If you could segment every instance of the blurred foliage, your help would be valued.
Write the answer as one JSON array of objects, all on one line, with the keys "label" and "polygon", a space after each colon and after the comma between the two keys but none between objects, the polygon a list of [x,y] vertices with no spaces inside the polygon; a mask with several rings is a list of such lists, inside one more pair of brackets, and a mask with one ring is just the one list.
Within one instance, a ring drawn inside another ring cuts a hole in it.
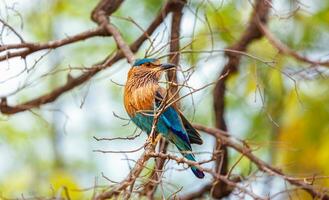
[{"label": "blurred foliage", "polygon": [[[0,168],[0,194],[5,197],[19,197],[22,192],[27,196],[58,196],[67,197],[66,187],[72,199],[81,199],[90,197],[92,192],[77,192],[94,184],[94,177],[99,175],[102,170],[115,174],[111,167],[119,163],[98,161],[101,156],[91,153],[95,149],[105,149],[109,146],[125,150],[127,146],[133,148],[132,143],[94,143],[92,137],[129,136],[134,130],[134,125],[122,126],[125,122],[113,117],[112,111],[121,116],[126,117],[122,104],[122,87],[109,81],[113,80],[124,85],[127,64],[120,62],[117,66],[105,71],[90,82],[67,94],[51,106],[46,106],[32,113],[23,113],[10,117],[1,116],[0,127],[0,148],[6,156]],[[260,149],[255,153],[266,161],[278,166],[290,174],[299,175],[329,174],[328,162],[329,158],[329,81],[327,71],[320,68],[320,72],[306,64],[282,55],[264,38],[255,42],[248,48],[248,52],[264,60],[275,60],[274,64],[269,65],[247,57],[243,58],[238,73],[228,80],[226,103],[226,115],[229,131],[237,137],[243,138]],[[182,29],[185,33],[182,46],[192,43],[188,48],[199,51],[205,50],[222,49],[234,43],[241,35],[245,27],[252,8],[248,1],[203,1],[191,0],[184,12],[185,17]],[[318,5],[311,1],[302,1],[300,10],[285,1],[273,4],[275,8],[270,17],[269,26],[274,35],[293,49],[314,59],[328,59],[329,2],[324,0]],[[43,1],[35,0],[33,4],[20,11],[24,20],[25,31],[31,41],[46,41],[65,37],[96,26],[90,21],[90,13],[98,1],[62,0]],[[111,38],[97,38],[71,45],[49,54],[49,59],[36,67],[42,67],[41,74],[50,70],[62,70],[54,76],[46,77],[39,81],[44,86],[28,89],[19,96],[18,102],[29,99],[62,84],[66,81],[68,71],[63,70],[70,66],[86,67],[105,58],[116,46]],[[135,3],[127,0],[114,15],[113,20],[127,41],[131,42],[142,33],[140,29],[123,17],[129,16],[145,29],[162,5],[156,0],[138,1],[138,10]],[[225,61],[223,53],[213,52],[210,56],[200,53],[182,55],[183,67],[194,66],[196,79],[192,84],[214,81]],[[200,95],[195,96],[195,109],[191,109],[191,99],[183,101],[184,112],[195,122],[211,126],[213,121],[212,106],[212,88],[208,88]],[[233,172],[247,176],[256,169],[247,159],[243,159]],[[230,159],[232,165],[241,156],[232,151]],[[175,184],[184,184],[191,177],[177,178]],[[158,39],[162,37],[161,32],[168,32],[167,26],[159,30]],[[142,47],[138,55],[143,55],[148,44]],[[138,145],[143,143],[145,136],[136,139]],[[329,186],[328,180],[321,180],[319,184]],[[67,120],[64,113],[71,113],[71,119]],[[209,140],[207,144],[211,151],[213,142]],[[293,14],[287,17],[279,17],[286,15],[287,10]],[[198,22],[193,22],[196,14]],[[197,147],[200,151],[207,147]],[[147,165],[151,167],[155,163],[151,162]],[[204,66],[210,69],[201,71]],[[80,73],[73,70],[72,75]],[[217,68],[209,68],[213,64]],[[61,164],[56,164],[58,158]],[[68,134],[65,129],[71,130]],[[70,139],[71,143],[65,142]]]}]

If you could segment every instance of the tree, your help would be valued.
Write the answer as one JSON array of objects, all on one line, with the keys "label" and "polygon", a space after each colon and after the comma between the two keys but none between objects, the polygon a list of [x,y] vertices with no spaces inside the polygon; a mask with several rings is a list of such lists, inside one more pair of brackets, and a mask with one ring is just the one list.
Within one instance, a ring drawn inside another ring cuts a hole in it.
[{"label": "tree", "polygon": [[[225,197],[242,199],[249,197],[256,199],[289,198],[307,198],[328,199],[327,186],[327,141],[329,108],[326,104],[328,97],[328,70],[329,64],[326,44],[328,27],[326,23],[329,5],[326,1],[308,2],[310,7],[298,1],[280,3],[267,0],[259,0],[242,2],[169,0],[161,3],[149,0],[141,1],[136,5],[131,1],[116,0],[86,1],[83,5],[77,0],[70,1],[56,0],[45,5],[17,8],[17,4],[4,2],[2,10],[6,11],[0,20],[2,24],[0,54],[1,69],[5,75],[1,79],[2,88],[8,87],[1,94],[0,110],[4,120],[0,123],[6,150],[15,152],[19,161],[15,161],[20,168],[28,163],[33,170],[30,179],[26,177],[29,172],[23,171],[23,178],[15,183],[11,176],[2,175],[6,181],[0,183],[4,199],[27,191],[29,197],[52,199],[106,199],[114,197],[133,198],[137,197],[194,199],[208,196],[217,199]],[[166,58],[178,66],[175,72],[168,73],[165,82],[172,97],[172,103],[176,103],[196,121],[194,125],[206,139],[206,143],[197,150],[201,153],[210,150],[200,157],[205,159],[198,162],[192,162],[175,155],[166,140],[162,139],[157,147],[145,143],[145,137],[135,133],[131,136],[127,136],[134,126],[122,127],[116,123],[129,120],[123,116],[120,94],[125,80],[122,76],[107,89],[108,77],[120,70],[118,65],[126,68],[134,62],[136,55],[141,56]],[[116,154],[142,153],[137,159],[126,158],[130,172],[119,181],[114,181],[103,173],[99,185],[99,178],[88,182],[93,187],[83,187],[79,174],[99,176],[97,166],[105,164],[89,159],[75,159],[76,146],[65,147],[65,141],[72,136],[86,142],[84,154],[94,152],[90,157],[103,157]],[[193,165],[207,173],[207,177],[193,188],[181,187],[184,183],[178,179],[172,179],[170,173],[180,174],[175,168]],[[120,144],[125,150],[105,150],[102,141]],[[52,158],[42,160],[42,146],[50,146]],[[113,110],[104,111],[111,103],[120,102],[120,115]],[[125,145],[139,139],[143,146],[132,150]],[[80,113],[85,119],[85,124],[79,124],[80,129],[69,127],[78,124],[75,120]],[[109,129],[120,137],[101,134]],[[29,186],[17,187],[24,182],[36,184],[35,188]],[[11,81],[21,82],[17,88],[10,87]],[[86,133],[82,138],[72,130],[79,130]],[[92,135],[97,142],[95,147],[91,147]],[[95,26],[86,18],[89,14]],[[106,121],[111,111],[114,117]],[[77,95],[73,99],[68,98],[69,94]],[[53,188],[50,192],[45,183]],[[32,142],[23,139],[32,137]],[[41,42],[27,42],[34,39]],[[292,161],[297,163],[287,167]],[[21,144],[23,149],[15,148]],[[48,143],[42,142],[43,137]],[[5,158],[4,163],[11,159]]]}]

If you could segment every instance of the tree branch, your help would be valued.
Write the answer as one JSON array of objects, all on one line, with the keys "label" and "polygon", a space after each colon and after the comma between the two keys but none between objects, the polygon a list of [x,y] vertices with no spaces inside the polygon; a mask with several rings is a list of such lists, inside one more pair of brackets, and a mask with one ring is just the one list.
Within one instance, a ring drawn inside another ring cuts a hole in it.
[{"label": "tree branch", "polygon": [[101,0],[93,10],[91,14],[91,18],[94,22],[98,23],[104,15],[107,16],[109,16],[115,12],[120,6],[123,2],[125,0]]},{"label": "tree branch", "polygon": [[121,34],[113,24],[111,24],[109,19],[108,18],[111,14],[117,10],[123,1],[124,0],[103,0],[99,2],[99,3],[93,11],[91,16],[92,20],[96,22],[99,26],[104,27],[104,28],[108,33],[112,35],[118,47],[118,51],[119,49],[127,59],[130,64],[132,64],[134,60],[134,55],[130,48],[129,47],[125,42],[122,37]]},{"label": "tree branch", "polygon": [[[2,51],[6,51],[3,56],[2,54],[0,57],[0,61],[3,61],[11,58],[18,57],[24,58],[29,55],[35,52],[46,49],[55,49],[59,47],[74,43],[97,36],[109,36],[109,34],[105,31],[103,27],[98,27],[93,29],[65,38],[44,43],[26,43],[12,44],[4,45],[0,46],[0,52]],[[9,51],[7,50],[12,50],[11,49],[15,51]]]},{"label": "tree branch", "polygon": [[[180,31],[182,15],[182,10],[187,1],[184,0],[177,0],[173,1],[172,10],[171,31],[170,40],[170,53],[177,52],[174,54],[170,54],[169,58],[169,62],[175,64],[177,67],[179,64],[179,55],[180,45],[180,40],[179,42],[180,35]],[[162,177],[163,169],[166,159],[162,158],[156,158],[156,162],[155,167],[150,176],[150,179],[144,187],[144,192],[149,199],[153,199],[158,185]],[[167,74],[167,78],[169,82],[169,89],[170,97],[174,98],[179,96],[178,91],[177,81],[177,77],[176,70],[170,70]],[[168,145],[168,140],[162,139],[159,146],[159,152],[166,153]],[[172,96],[173,94],[177,94],[173,97]]]},{"label": "tree branch", "polygon": [[[0,109],[1,113],[9,115],[9,114],[13,114],[24,111],[29,110],[54,101],[63,94],[84,83],[89,80],[95,75],[102,70],[112,66],[116,62],[124,57],[121,51],[118,51],[113,54],[105,59],[101,64],[96,64],[91,67],[86,71],[78,77],[69,79],[64,85],[57,88],[47,94],[41,96],[23,103],[13,106],[8,105],[6,98],[2,98],[0,105]],[[140,47],[146,39],[147,39],[148,35],[152,35],[156,28],[161,24],[172,8],[172,3],[170,0],[159,12],[158,14],[143,34],[136,39],[135,42],[130,45],[131,52],[137,52]]]},{"label": "tree branch", "polygon": [[270,30],[266,27],[266,25],[258,21],[258,25],[260,29],[264,35],[270,42],[274,47],[278,49],[280,53],[288,55],[293,57],[297,60],[307,63],[311,64],[313,66],[322,66],[329,67],[329,61],[315,61],[308,58],[299,54],[295,51],[291,49],[272,34]]},{"label": "tree branch", "polygon": [[201,166],[198,162],[187,160],[185,158],[181,157],[173,156],[174,155],[160,153],[150,152],[149,155],[151,157],[167,159],[171,160],[175,160],[178,164],[183,163],[184,163],[190,166],[194,166],[200,170],[207,173],[211,174],[216,180],[220,180],[221,181],[233,188],[235,188],[246,194],[250,196],[254,199],[260,200],[263,199],[269,199],[267,198],[263,198],[259,196],[251,191],[231,180],[227,177],[223,175],[221,175],[217,173],[211,169],[205,168]]},{"label": "tree branch", "polygon": [[98,195],[93,199],[96,200],[100,200],[107,199],[119,194],[123,191],[127,189],[130,185],[132,188],[135,181],[138,177],[144,168],[144,164],[149,160],[151,156],[149,154],[154,151],[155,146],[154,146],[150,144],[148,146],[147,144],[145,151],[142,155],[137,161],[133,169],[132,169],[127,177],[121,183],[111,190],[103,192]]},{"label": "tree branch", "polygon": [[309,193],[312,197],[327,200],[329,199],[329,195],[326,193],[321,192],[321,189],[317,190],[316,191],[315,187],[309,184],[304,180],[308,180],[306,179],[297,179],[299,178],[289,176],[285,174],[278,168],[272,166],[263,161],[253,154],[251,149],[245,144],[247,143],[241,144],[239,144],[231,139],[233,138],[228,137],[229,133],[225,131],[219,129],[206,127],[201,125],[196,124],[192,125],[197,129],[206,133],[208,133],[220,140],[228,147],[230,147],[242,154],[258,167],[258,169],[271,175],[280,177],[285,180],[291,184],[301,188],[302,189]]},{"label": "tree branch", "polygon": [[[217,82],[214,90],[213,97],[215,116],[215,123],[217,128],[226,131],[227,127],[224,116],[225,110],[225,103],[226,81],[228,77],[237,72],[241,57],[241,54],[237,54],[227,51],[226,50],[225,54],[228,58],[228,62],[224,67],[220,75],[229,74],[227,76]],[[249,20],[248,26],[244,32],[241,37],[237,42],[227,49],[230,49],[234,51],[240,51],[242,52],[246,51],[248,45],[253,42],[253,41],[262,37],[262,33],[258,27],[258,20],[265,24],[266,23],[271,1],[257,0],[255,4],[253,12]],[[224,152],[218,156],[216,163],[216,171],[220,174],[225,175],[228,171],[228,154],[227,150],[225,146],[221,141],[217,141],[215,149],[219,152]],[[231,191],[222,182],[218,182],[218,183],[214,185],[212,196],[215,198],[221,198],[229,195]]]}]

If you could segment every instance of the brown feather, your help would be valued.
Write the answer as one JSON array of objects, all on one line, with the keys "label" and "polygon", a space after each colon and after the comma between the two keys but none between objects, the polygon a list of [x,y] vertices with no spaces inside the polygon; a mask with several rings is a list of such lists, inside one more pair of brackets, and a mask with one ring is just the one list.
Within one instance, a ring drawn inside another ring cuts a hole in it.
[{"label": "brown feather", "polygon": [[153,106],[155,94],[159,87],[158,80],[161,74],[159,70],[156,68],[136,67],[132,67],[128,73],[128,76],[124,92],[124,102],[125,108],[129,116],[132,117],[138,112],[141,112],[151,110]]}]

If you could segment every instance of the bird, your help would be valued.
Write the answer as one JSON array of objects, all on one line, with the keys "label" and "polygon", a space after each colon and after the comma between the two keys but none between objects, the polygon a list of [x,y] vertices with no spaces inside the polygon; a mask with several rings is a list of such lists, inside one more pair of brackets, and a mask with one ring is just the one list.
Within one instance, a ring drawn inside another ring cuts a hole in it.
[{"label": "bird", "polygon": [[[157,135],[155,141],[158,141],[161,136],[175,145],[180,152],[187,160],[196,161],[194,154],[192,152],[191,143],[201,145],[203,142],[200,135],[191,124],[184,116],[182,112],[173,104],[163,107],[166,96],[166,89],[159,85],[159,81],[163,72],[176,68],[174,64],[166,63],[161,63],[159,59],[153,58],[144,58],[142,59],[137,59],[129,70],[124,90],[124,106],[130,118],[140,129],[148,134],[149,138],[152,131],[152,127],[155,114],[159,108],[164,108],[157,118],[157,122],[153,132]],[[201,179],[205,176],[203,171],[194,166],[190,166],[192,171],[196,177]]]}]

